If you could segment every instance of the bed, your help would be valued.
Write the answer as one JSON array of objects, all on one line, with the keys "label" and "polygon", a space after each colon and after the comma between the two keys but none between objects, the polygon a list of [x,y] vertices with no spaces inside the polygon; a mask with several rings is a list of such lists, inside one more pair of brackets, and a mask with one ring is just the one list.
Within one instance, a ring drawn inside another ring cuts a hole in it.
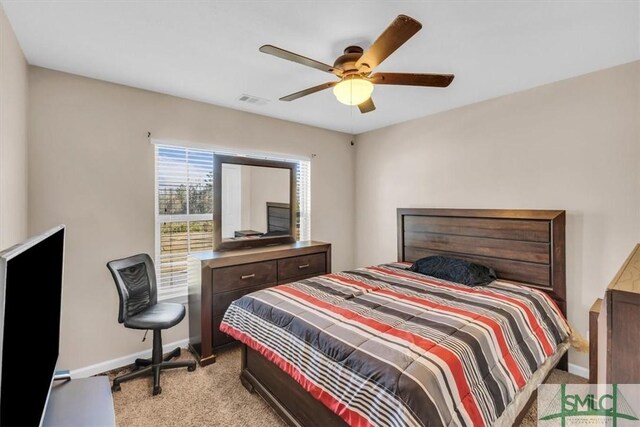
[{"label": "bed", "polygon": [[[568,327],[562,316],[566,314],[564,259],[564,211],[429,209],[398,209],[398,262],[308,279],[246,296],[231,305],[220,328],[242,342],[242,383],[248,390],[258,392],[289,425],[513,425],[525,414],[535,395],[535,390],[555,366],[566,369]],[[447,255],[487,265],[495,270],[499,280],[484,288],[470,288],[407,271],[411,262],[429,255]]]}]

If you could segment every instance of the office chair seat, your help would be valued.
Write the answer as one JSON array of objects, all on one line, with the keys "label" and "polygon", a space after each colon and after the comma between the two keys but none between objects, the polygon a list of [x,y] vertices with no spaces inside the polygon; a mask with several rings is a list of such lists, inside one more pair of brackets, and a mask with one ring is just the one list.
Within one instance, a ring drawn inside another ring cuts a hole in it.
[{"label": "office chair seat", "polygon": [[186,311],[184,305],[173,303],[156,303],[143,311],[126,319],[124,323],[125,327],[133,329],[167,329],[176,325],[182,321],[185,316]]}]

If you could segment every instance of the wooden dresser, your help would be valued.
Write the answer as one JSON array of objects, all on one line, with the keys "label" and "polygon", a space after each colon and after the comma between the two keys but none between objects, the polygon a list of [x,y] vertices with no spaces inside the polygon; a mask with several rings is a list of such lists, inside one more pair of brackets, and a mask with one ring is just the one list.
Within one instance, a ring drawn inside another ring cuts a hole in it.
[{"label": "wooden dresser", "polygon": [[[599,311],[597,325],[590,323],[590,338],[597,342],[597,349],[592,349],[590,356],[597,359],[597,382],[602,383],[614,383],[618,384],[633,383],[640,383],[640,353],[637,348],[640,341],[640,243],[634,249],[611,282],[607,289]],[[595,303],[592,311],[596,312],[598,308]]]},{"label": "wooden dresser", "polygon": [[221,332],[219,327],[224,314],[231,302],[249,293],[262,289],[331,272],[331,245],[323,242],[306,241],[256,248],[197,253],[189,257],[189,326],[190,346],[202,367],[215,362],[215,350],[234,341],[231,337]]}]

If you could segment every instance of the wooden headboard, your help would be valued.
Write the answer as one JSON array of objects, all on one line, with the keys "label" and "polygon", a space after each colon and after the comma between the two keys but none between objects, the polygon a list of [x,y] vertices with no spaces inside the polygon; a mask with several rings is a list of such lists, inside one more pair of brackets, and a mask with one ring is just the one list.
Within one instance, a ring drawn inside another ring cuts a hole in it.
[{"label": "wooden headboard", "polygon": [[565,210],[495,210],[473,209],[402,209],[397,210],[398,220],[398,260],[409,262],[431,255],[446,255],[479,263],[493,268],[500,279],[516,282],[545,291],[555,300],[566,316],[565,239]]}]

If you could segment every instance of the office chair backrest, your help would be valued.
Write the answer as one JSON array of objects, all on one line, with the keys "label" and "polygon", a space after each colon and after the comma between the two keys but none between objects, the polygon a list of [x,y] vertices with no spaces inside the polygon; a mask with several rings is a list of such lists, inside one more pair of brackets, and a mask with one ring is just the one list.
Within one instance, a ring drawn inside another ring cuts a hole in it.
[{"label": "office chair backrest", "polygon": [[135,315],[141,312],[150,306],[157,304],[157,291],[155,271],[152,259],[148,254],[139,254],[133,256],[108,262],[107,266],[111,272],[117,288],[120,299],[118,322],[123,323],[130,317]]}]

